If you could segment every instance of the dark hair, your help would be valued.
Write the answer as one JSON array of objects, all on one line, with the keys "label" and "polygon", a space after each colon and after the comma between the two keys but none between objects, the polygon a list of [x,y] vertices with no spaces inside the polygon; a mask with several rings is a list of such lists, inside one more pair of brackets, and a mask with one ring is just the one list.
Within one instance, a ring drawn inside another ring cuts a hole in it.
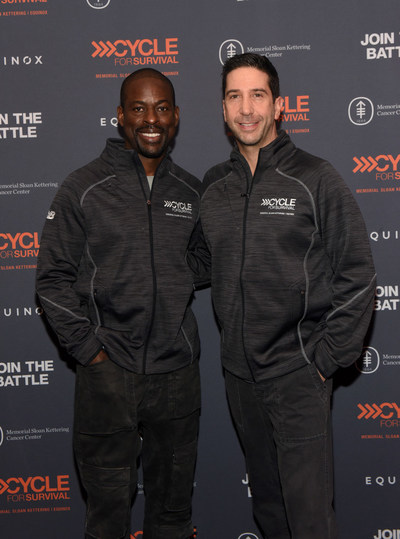
[{"label": "dark hair", "polygon": [[269,76],[269,85],[274,101],[280,94],[280,90],[279,77],[277,71],[271,62],[264,56],[253,53],[244,53],[242,54],[233,56],[225,62],[222,73],[222,88],[223,98],[225,98],[226,84],[227,75],[234,70],[241,67],[252,67],[264,72]]},{"label": "dark hair", "polygon": [[173,105],[175,108],[175,93],[173,85],[169,78],[168,78],[160,72],[154,69],[150,68],[142,68],[132,73],[125,78],[121,86],[120,93],[120,104],[123,109],[125,100],[126,93],[126,89],[128,85],[132,81],[143,78],[156,78],[165,81],[169,86],[171,90],[172,96]]}]

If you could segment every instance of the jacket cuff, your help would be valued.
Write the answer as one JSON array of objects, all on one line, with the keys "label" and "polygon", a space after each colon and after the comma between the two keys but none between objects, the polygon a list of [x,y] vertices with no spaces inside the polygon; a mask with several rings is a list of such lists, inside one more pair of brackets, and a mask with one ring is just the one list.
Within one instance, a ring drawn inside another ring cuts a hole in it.
[{"label": "jacket cuff", "polygon": [[75,359],[79,363],[84,366],[87,366],[97,355],[100,351],[104,348],[101,342],[93,335],[88,341],[77,346],[76,345],[69,350],[67,350]]},{"label": "jacket cuff", "polygon": [[318,345],[315,353],[314,360],[316,366],[321,375],[325,378],[329,378],[339,369],[339,365],[330,358],[328,353],[325,349],[323,341],[321,341]]},{"label": "jacket cuff", "polygon": [[81,364],[85,366],[86,366],[90,364],[91,362],[104,348],[102,345],[100,345],[96,352],[90,356],[89,360],[84,363]]}]

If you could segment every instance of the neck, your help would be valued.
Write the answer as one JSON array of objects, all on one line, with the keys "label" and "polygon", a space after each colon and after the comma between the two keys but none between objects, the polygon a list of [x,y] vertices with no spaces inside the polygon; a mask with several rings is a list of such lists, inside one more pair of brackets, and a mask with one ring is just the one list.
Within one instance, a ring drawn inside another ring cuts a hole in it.
[{"label": "neck", "polygon": [[243,155],[247,162],[250,168],[253,177],[257,166],[259,153],[260,148],[257,146],[245,146],[238,143],[238,147],[241,154]]},{"label": "neck", "polygon": [[248,164],[253,176],[257,166],[259,155],[260,150],[270,144],[278,137],[278,133],[275,131],[268,139],[264,139],[262,143],[254,145],[246,145],[237,140],[237,145],[240,152],[245,158]]},{"label": "neck", "polygon": [[158,167],[164,158],[164,155],[161,156],[156,158],[148,158],[143,156],[139,154],[139,158],[142,164],[144,169],[147,176],[154,176]]}]

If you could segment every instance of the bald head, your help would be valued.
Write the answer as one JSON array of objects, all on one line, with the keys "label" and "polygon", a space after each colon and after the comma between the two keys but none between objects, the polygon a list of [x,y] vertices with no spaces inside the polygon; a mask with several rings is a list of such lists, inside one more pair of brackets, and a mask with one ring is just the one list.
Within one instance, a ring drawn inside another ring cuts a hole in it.
[{"label": "bald head", "polygon": [[150,68],[144,68],[136,71],[130,74],[123,82],[121,86],[120,95],[120,105],[123,109],[126,98],[127,88],[136,81],[141,79],[148,78],[152,78],[164,81],[169,87],[171,91],[172,99],[173,106],[175,106],[175,93],[174,88],[170,80],[164,75],[160,72],[154,69]]}]

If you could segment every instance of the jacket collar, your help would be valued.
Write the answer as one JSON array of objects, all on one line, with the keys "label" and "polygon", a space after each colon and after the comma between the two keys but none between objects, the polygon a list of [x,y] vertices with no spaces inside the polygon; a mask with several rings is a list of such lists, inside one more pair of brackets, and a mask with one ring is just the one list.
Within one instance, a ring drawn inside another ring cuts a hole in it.
[{"label": "jacket collar", "polygon": [[[101,156],[106,162],[110,164],[117,174],[128,174],[132,172],[134,168],[138,174],[146,176],[144,169],[138,154],[134,149],[126,149],[124,139],[110,138],[106,141],[106,146]],[[169,149],[167,155],[160,164],[157,170],[157,175],[165,169],[171,161],[169,157]]]},{"label": "jacket collar", "polygon": [[[264,169],[269,167],[276,168],[283,158],[286,158],[297,149],[285,131],[279,129],[278,135],[270,144],[260,149],[257,168],[262,168]],[[235,142],[235,147],[231,154],[232,161],[239,161],[243,164],[244,157],[240,152]]]}]

